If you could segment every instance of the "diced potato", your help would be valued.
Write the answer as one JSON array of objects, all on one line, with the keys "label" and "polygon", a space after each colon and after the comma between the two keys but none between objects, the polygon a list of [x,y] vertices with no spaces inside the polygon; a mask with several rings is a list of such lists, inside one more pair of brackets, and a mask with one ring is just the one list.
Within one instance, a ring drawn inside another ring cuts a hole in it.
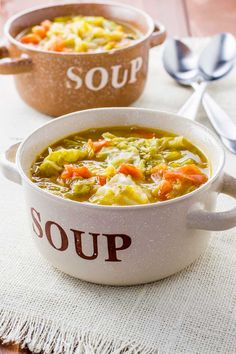
[{"label": "diced potato", "polygon": [[104,50],[110,50],[114,48],[115,48],[116,44],[116,42],[114,41],[110,41],[112,42],[108,42],[104,47]]},{"label": "diced potato", "polygon": [[93,25],[102,27],[104,23],[104,18],[99,16],[88,16],[86,17],[85,18],[85,19],[88,23]]},{"label": "diced potato", "polygon": [[107,35],[104,29],[100,28],[95,28],[93,32],[93,38],[106,38]]},{"label": "diced potato", "polygon": [[88,50],[88,44],[84,41],[79,42],[81,43],[76,44],[75,49],[76,52],[87,52]]},{"label": "diced potato", "polygon": [[75,46],[76,41],[76,37],[72,35],[70,35],[66,37],[64,41],[66,46],[73,47]]},{"label": "diced potato", "polygon": [[124,35],[123,33],[118,31],[113,31],[115,32],[112,32],[109,34],[108,35],[109,40],[112,41],[121,41],[123,39]]},{"label": "diced potato", "polygon": [[112,165],[110,165],[106,168],[105,173],[106,177],[110,178],[112,177],[117,173],[115,167]]}]

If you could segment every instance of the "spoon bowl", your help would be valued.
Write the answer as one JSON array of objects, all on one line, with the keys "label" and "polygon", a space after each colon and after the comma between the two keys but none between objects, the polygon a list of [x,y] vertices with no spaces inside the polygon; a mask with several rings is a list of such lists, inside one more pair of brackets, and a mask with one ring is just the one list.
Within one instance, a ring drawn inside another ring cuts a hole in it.
[{"label": "spoon bowl", "polygon": [[[209,119],[215,129],[220,136],[222,141],[230,151],[236,153],[236,126],[231,119],[208,94],[204,92],[200,86],[205,85],[206,89],[207,82],[221,79],[231,71],[234,65],[236,52],[236,43],[233,36],[227,33],[223,33],[215,36],[209,44],[203,51],[198,61],[188,46],[179,40],[175,39],[169,39],[166,45],[163,56],[163,63],[166,70],[172,78],[181,84],[189,85],[193,87],[195,92],[180,110],[190,116],[193,120],[200,104],[202,102]],[[202,82],[200,85],[196,82],[201,80]],[[208,54],[213,52],[214,55]]]},{"label": "spoon bowl", "polygon": [[222,33],[213,37],[210,42],[207,46],[202,52],[199,59],[198,67],[201,74],[206,81],[212,81],[217,80],[223,77],[229,73],[232,69],[234,65],[234,61],[236,56],[236,50],[235,39],[233,35],[229,33]]},{"label": "spoon bowl", "polygon": [[197,66],[198,62],[197,58],[186,44],[176,39],[169,38],[166,43],[165,48],[163,55],[163,62],[165,69],[169,74],[173,78],[180,83],[188,85],[192,82],[197,80],[199,76],[199,71]]}]

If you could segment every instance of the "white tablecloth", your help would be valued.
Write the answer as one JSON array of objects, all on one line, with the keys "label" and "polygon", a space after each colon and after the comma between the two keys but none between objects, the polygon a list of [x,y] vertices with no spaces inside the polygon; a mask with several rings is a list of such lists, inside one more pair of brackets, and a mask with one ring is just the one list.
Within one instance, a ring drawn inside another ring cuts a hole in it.
[{"label": "white tablecloth", "polygon": [[[90,284],[73,279],[52,268],[39,254],[33,244],[25,214],[22,188],[0,177],[0,338],[20,342],[35,351],[62,353],[110,354],[127,353],[176,353],[197,354],[236,353],[236,230],[215,233],[205,254],[193,265],[178,274],[159,282],[147,285],[124,288],[107,287]],[[25,137],[33,130],[51,119],[26,106],[17,95],[11,77],[0,77],[0,150],[5,149],[8,145]],[[135,105],[176,112],[191,93],[191,89],[178,86],[163,70],[161,63],[161,49],[152,49],[148,82],[143,95]],[[236,122],[236,102],[235,97],[236,77],[234,72],[228,77],[211,85],[208,90],[213,96]],[[236,157],[227,152],[226,171],[236,176]],[[220,209],[232,208],[233,202],[229,197],[221,196],[218,203]],[[196,48],[205,44],[205,40],[190,40],[191,45]],[[202,123],[210,126],[202,110],[197,119]]]}]

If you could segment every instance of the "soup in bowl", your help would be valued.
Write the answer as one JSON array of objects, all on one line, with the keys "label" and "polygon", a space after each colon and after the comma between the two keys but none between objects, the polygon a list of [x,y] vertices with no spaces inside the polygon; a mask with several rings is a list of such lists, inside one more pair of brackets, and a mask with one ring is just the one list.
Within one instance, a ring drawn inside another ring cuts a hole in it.
[{"label": "soup in bowl", "polygon": [[132,44],[141,37],[141,33],[138,29],[127,24],[122,24],[108,19],[101,16],[87,16],[78,15],[74,16],[63,16],[52,19],[52,21],[46,19],[39,24],[25,30],[17,36],[21,43],[29,45],[36,48],[48,51],[64,52],[71,53],[75,52],[80,53],[84,52],[93,53],[98,53],[104,51],[109,51],[126,47]]},{"label": "soup in bowl", "polygon": [[201,151],[183,136],[177,136],[163,131],[132,126],[125,127],[111,127],[87,130],[65,138],[50,146],[38,156],[31,169],[32,181],[40,187],[56,195],[78,201],[82,201],[103,205],[128,205],[145,204],[169,200],[191,192],[207,181],[210,174],[207,158]]},{"label": "soup in bowl", "polygon": [[[21,143],[16,155],[16,166],[12,161],[15,147],[10,148],[1,159],[1,169],[6,178],[23,185],[32,236],[39,251],[51,264],[60,270],[75,277],[100,284],[121,285],[129,285],[150,282],[163,278],[183,269],[194,261],[207,247],[211,230],[223,230],[236,226],[236,208],[222,212],[215,211],[217,197],[221,192],[236,198],[236,179],[224,173],[224,151],[218,138],[204,126],[173,114],[138,108],[104,108],[73,113],[50,122],[35,131]],[[143,198],[143,192],[150,200],[146,203],[130,199],[130,189],[114,202],[114,193],[108,195],[104,204],[100,202],[100,191],[109,185],[113,178],[121,179],[119,191],[129,186],[136,191],[135,198]],[[70,149],[77,154],[85,154],[79,161],[66,160]],[[131,151],[137,155],[137,147],[141,143],[138,156],[127,161],[127,152]],[[166,181],[170,183],[171,189],[160,193],[160,186]],[[151,159],[141,153],[144,145],[148,145],[147,153],[154,153]],[[61,159],[53,158],[64,149]],[[156,192],[151,198],[149,192],[156,187]],[[84,195],[77,196],[77,191],[87,191]],[[86,148],[92,154],[88,159]],[[91,183],[94,189],[87,193]],[[106,175],[110,168],[112,176]],[[173,195],[178,189],[182,193]],[[154,150],[149,146],[153,141]],[[115,139],[114,143],[104,143]],[[41,165],[41,172],[36,171]],[[62,193],[69,193],[69,198]],[[146,159],[147,165],[141,162]],[[59,171],[54,175],[54,169]],[[157,151],[157,146],[162,148]]]}]

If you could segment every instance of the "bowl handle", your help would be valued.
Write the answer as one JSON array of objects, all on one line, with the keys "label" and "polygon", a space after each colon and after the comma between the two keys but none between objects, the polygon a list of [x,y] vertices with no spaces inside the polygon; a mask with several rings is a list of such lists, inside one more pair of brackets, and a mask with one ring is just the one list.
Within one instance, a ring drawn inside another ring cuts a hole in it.
[{"label": "bowl handle", "polygon": [[32,61],[32,60],[28,55],[24,54],[23,54],[18,58],[11,58],[10,55],[8,48],[5,46],[0,46],[0,74],[6,75],[17,74],[23,73],[31,71],[33,66]]},{"label": "bowl handle", "polygon": [[0,169],[2,173],[7,179],[16,183],[21,184],[21,177],[17,169],[15,162],[16,153],[21,143],[19,142],[9,147],[5,152],[0,155]]},{"label": "bowl handle", "polygon": [[[226,230],[232,228],[236,226],[236,207],[230,210],[222,212],[209,212],[200,208],[190,211],[187,216],[187,224],[189,228],[217,231],[222,230]],[[235,198],[236,200],[236,179],[226,173],[223,178],[223,183],[221,188],[220,193],[226,194]]]},{"label": "bowl handle", "polygon": [[155,23],[155,28],[151,36],[150,41],[150,46],[151,48],[158,45],[162,44],[165,41],[167,33],[165,28],[162,24],[158,22]]}]

